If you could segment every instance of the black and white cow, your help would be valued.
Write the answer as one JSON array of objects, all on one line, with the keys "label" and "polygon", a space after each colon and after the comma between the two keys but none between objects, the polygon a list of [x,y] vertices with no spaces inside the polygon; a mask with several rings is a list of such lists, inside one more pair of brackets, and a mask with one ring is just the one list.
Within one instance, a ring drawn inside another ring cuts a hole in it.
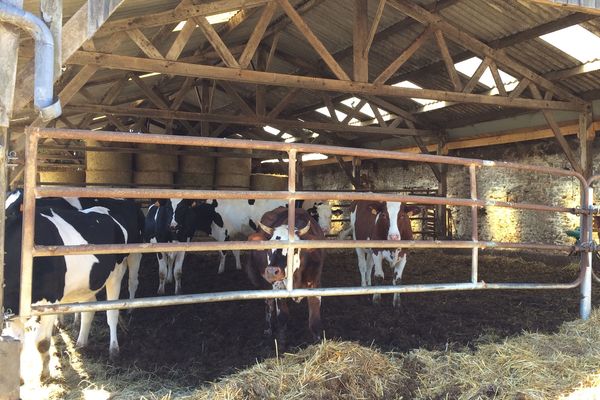
[{"label": "black and white cow", "polygon": [[[351,204],[351,226],[354,240],[387,240],[392,241],[413,239],[413,235],[409,215],[418,211],[418,207],[395,202],[356,201]],[[394,270],[393,285],[399,284],[401,280],[403,271],[407,261],[407,253],[398,247],[392,250],[382,249],[368,249],[356,248],[362,286],[371,286],[371,276],[374,266],[374,274],[376,279],[382,282],[384,277],[383,265],[383,259],[386,259]],[[393,306],[397,308],[400,304],[400,296],[396,292],[393,299]],[[373,303],[379,303],[381,299],[381,294],[374,294]],[[389,247],[394,247],[392,242]]]},{"label": "black and white cow", "polygon": [[[33,267],[32,304],[94,301],[97,293],[105,287],[108,301],[118,299],[122,280],[126,267],[126,255],[106,254],[95,255],[74,255],[47,257],[35,257]],[[44,245],[122,244],[128,242],[128,233],[124,226],[111,216],[107,208],[98,206],[81,210],[67,210],[55,208],[36,208],[34,238],[35,244]],[[36,379],[48,377],[49,350],[52,331],[56,315],[45,315],[40,317],[33,317],[26,321],[16,317],[9,322],[5,333],[23,340],[21,374]],[[5,248],[6,252],[4,305],[6,309],[19,314],[22,215],[18,214],[8,215],[6,222]],[[112,357],[116,356],[119,350],[117,336],[118,310],[107,311],[107,318],[110,329],[110,343],[109,350]],[[85,336],[87,341],[87,333],[82,328],[78,342]],[[28,355],[37,355],[32,360]]]},{"label": "black and white cow", "polygon": [[[255,287],[259,289],[284,289],[285,285],[287,261],[287,249],[276,249],[274,250],[252,250],[248,259],[246,270],[248,277]],[[319,288],[321,284],[321,278],[324,259],[324,249],[297,249],[294,254],[293,275],[293,288]],[[248,241],[263,241],[267,240],[282,241],[287,241],[289,237],[288,218],[288,210],[284,207],[279,207],[264,214],[259,223],[260,229],[248,237]],[[273,334],[272,320],[275,315],[277,335],[279,345],[285,347],[287,323],[289,316],[289,310],[285,299],[275,300],[269,298],[266,302],[266,328],[264,333],[268,335]],[[296,209],[295,232],[295,240],[324,240],[324,234],[316,222],[305,209]],[[320,311],[321,297],[309,297],[307,300],[309,312],[309,329],[315,340],[321,338],[321,316]],[[300,303],[302,298],[293,299]]]}]

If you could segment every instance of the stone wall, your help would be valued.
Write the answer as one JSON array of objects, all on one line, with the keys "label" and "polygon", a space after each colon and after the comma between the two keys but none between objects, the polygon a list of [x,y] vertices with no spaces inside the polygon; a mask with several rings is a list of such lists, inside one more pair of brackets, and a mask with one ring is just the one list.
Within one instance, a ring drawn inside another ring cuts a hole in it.
[{"label": "stone wall", "polygon": [[[479,197],[483,199],[543,204],[570,207],[579,206],[579,183],[575,179],[555,177],[545,174],[527,173],[501,168],[484,168],[479,169],[477,183]],[[578,225],[579,218],[571,214],[536,212],[497,207],[488,207],[478,210],[480,240],[515,242],[520,241],[529,242],[565,244],[573,243],[573,239],[565,236],[565,230],[572,229]],[[458,151],[450,154],[454,156],[478,158],[500,161],[507,161],[567,169],[568,163],[555,144],[549,141],[539,141]],[[430,168],[426,165],[401,161],[383,160],[363,160],[363,170],[374,183],[377,190],[392,190],[410,187],[417,188],[437,188],[437,181]],[[349,181],[337,165],[326,165],[318,167],[308,168],[305,172],[304,184],[306,189],[319,190],[351,189]],[[458,198],[470,198],[468,167],[450,166],[448,172],[448,196]],[[454,239],[471,239],[471,211],[469,207],[449,207],[452,214]],[[574,143],[571,148],[577,148]]]}]

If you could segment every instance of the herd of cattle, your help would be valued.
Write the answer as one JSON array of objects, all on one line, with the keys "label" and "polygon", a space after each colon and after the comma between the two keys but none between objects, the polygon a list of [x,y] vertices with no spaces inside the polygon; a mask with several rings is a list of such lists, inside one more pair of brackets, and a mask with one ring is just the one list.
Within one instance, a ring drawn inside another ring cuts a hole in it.
[{"label": "herd of cattle", "polygon": [[[199,201],[175,199],[154,201],[145,215],[132,199],[42,198],[36,200],[34,241],[36,245],[64,245],[190,242],[198,230],[219,241],[232,240],[264,241],[269,240],[287,241],[289,232],[287,207],[280,200],[225,200]],[[32,304],[94,301],[97,293],[105,287],[107,300],[118,300],[123,276],[128,270],[130,299],[136,295],[141,253],[107,254],[73,255],[34,258]],[[408,215],[416,209],[400,203],[360,201],[351,205],[351,231],[355,240],[413,240]],[[22,212],[23,192],[17,189],[6,198],[5,269],[4,307],[10,314],[19,315]],[[22,369],[35,369],[34,363],[40,364],[36,378],[48,376],[50,340],[56,315],[45,315],[24,321],[14,316],[6,320],[4,333],[23,340]],[[249,279],[257,289],[283,289],[286,276],[287,249],[251,250],[245,269]],[[332,211],[327,202],[304,202],[297,205],[294,229],[297,240],[322,240],[329,231]],[[370,285],[373,269],[377,284],[383,280],[382,259],[388,260],[394,269],[393,284],[399,284],[406,261],[406,253],[401,250],[356,249],[362,286]],[[320,288],[324,256],[323,249],[301,249],[294,255],[293,276],[294,288]],[[159,277],[158,294],[165,294],[165,283],[175,282],[175,293],[180,295],[184,252],[158,253]],[[285,300],[266,300],[266,334],[276,333],[280,343],[284,342],[289,313]],[[320,297],[308,297],[309,329],[315,340],[321,337]],[[119,351],[117,331],[119,310],[106,311],[110,333],[109,356],[116,357]],[[82,312],[77,347],[86,346],[94,312]],[[26,354],[36,353],[36,360],[23,359],[27,345],[35,349]],[[226,254],[222,251],[217,272],[224,272]],[[242,269],[239,251],[234,251],[236,268]],[[394,306],[399,306],[399,296],[394,296]],[[380,299],[376,294],[372,300],[376,303]]]}]

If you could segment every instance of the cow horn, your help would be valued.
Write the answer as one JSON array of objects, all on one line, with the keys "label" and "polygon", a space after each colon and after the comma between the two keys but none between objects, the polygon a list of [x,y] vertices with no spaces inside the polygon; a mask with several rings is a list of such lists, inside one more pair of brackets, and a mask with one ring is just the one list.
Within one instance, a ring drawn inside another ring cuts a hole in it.
[{"label": "cow horn", "polygon": [[311,225],[310,221],[308,221],[306,226],[303,228],[297,231],[298,235],[300,237],[305,235],[310,229]]},{"label": "cow horn", "polygon": [[272,235],[274,230],[274,229],[265,225],[259,221],[258,223],[260,227],[263,231],[269,235]]}]

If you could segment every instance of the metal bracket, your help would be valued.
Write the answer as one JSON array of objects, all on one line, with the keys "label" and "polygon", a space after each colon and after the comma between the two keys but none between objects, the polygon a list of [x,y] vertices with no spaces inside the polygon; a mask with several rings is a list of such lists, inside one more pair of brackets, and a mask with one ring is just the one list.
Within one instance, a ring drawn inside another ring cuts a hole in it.
[{"label": "metal bracket", "polygon": [[598,251],[598,246],[595,241],[591,241],[587,242],[581,242],[578,247],[577,252],[589,252]]}]

